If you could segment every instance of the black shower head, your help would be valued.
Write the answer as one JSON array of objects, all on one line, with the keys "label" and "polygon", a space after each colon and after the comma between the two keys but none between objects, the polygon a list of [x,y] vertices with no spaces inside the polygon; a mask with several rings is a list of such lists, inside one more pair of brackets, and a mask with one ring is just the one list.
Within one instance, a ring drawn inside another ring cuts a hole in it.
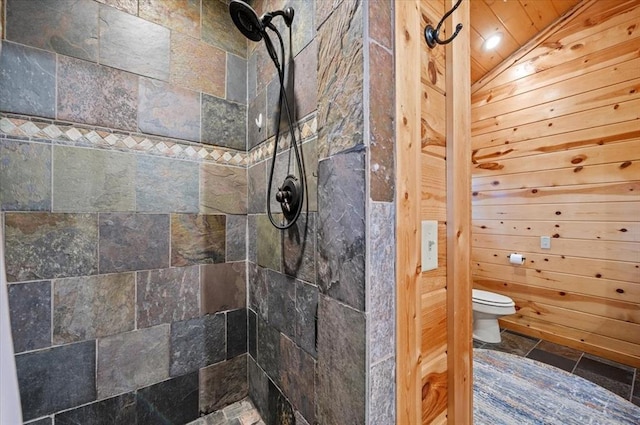
[{"label": "black shower head", "polygon": [[258,42],[263,38],[262,34],[264,30],[263,24],[252,7],[240,0],[231,0],[229,7],[229,12],[234,23],[243,34],[252,41]]}]

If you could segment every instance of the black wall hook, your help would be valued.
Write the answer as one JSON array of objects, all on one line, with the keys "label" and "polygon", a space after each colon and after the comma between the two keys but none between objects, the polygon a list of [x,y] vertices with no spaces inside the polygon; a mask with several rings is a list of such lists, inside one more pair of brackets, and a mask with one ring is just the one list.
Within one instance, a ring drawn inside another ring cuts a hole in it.
[{"label": "black wall hook", "polygon": [[452,36],[445,40],[439,40],[439,32],[441,27],[446,19],[458,8],[462,1],[463,0],[458,0],[452,9],[445,14],[438,24],[435,29],[431,25],[427,25],[425,29],[425,37],[427,44],[430,48],[434,48],[438,44],[444,45],[449,43],[456,37],[463,27],[463,24],[457,24],[455,31]]}]

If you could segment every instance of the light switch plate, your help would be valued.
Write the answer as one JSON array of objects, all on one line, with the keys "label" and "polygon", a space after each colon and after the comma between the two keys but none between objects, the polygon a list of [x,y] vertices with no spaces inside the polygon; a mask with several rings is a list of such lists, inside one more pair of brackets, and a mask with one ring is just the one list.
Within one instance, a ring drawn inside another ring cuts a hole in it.
[{"label": "light switch plate", "polygon": [[551,247],[551,240],[550,236],[541,236],[540,241],[540,247],[543,249],[550,249]]},{"label": "light switch plate", "polygon": [[438,265],[438,221],[424,220],[422,223],[421,235],[422,233],[421,244],[421,254],[422,272],[437,269]]}]

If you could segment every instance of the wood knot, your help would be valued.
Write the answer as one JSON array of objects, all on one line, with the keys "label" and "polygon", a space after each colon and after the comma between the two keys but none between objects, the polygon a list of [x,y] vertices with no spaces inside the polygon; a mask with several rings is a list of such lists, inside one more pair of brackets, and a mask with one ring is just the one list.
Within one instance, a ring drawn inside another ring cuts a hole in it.
[{"label": "wood knot", "polygon": [[583,166],[579,166],[575,168],[574,168],[573,172],[575,173],[579,172],[583,170]]},{"label": "wood knot", "polygon": [[620,165],[621,170],[622,169],[626,168],[632,165],[632,162],[630,161],[626,161],[624,162]]},{"label": "wood knot", "polygon": [[601,278],[603,276],[599,273],[598,273],[594,276],[597,278]]},{"label": "wood knot", "polygon": [[411,40],[411,35],[409,31],[405,29],[405,40],[407,41]]},{"label": "wood knot", "polygon": [[565,292],[561,291],[559,293],[560,296],[564,296],[567,294]]},{"label": "wood knot", "polygon": [[619,104],[615,104],[613,108],[615,110],[619,109]]},{"label": "wood knot", "polygon": [[504,168],[504,166],[498,163],[492,162],[494,163],[488,163],[480,164],[478,167],[478,168],[488,170],[500,170]]},{"label": "wood knot", "polygon": [[579,164],[585,160],[586,158],[586,156],[584,155],[579,155],[571,159],[571,163],[575,165]]},{"label": "wood knot", "polygon": [[551,237],[556,238],[560,238],[560,235],[556,233],[557,234],[555,234]]},{"label": "wood knot", "polygon": [[622,294],[625,292],[623,289],[618,288],[617,290],[616,288],[616,292]]},{"label": "wood knot", "polygon": [[538,189],[533,189],[532,188],[531,193],[535,194],[538,193]]},{"label": "wood knot", "polygon": [[561,211],[557,211],[556,210],[555,215],[561,215],[562,214]]},{"label": "wood knot", "polygon": [[582,48],[585,46],[581,43],[578,43],[571,46],[570,49],[574,51]]},{"label": "wood knot", "polygon": [[437,82],[437,69],[434,62],[433,61],[429,61],[428,66],[428,74],[430,82],[435,85]]}]

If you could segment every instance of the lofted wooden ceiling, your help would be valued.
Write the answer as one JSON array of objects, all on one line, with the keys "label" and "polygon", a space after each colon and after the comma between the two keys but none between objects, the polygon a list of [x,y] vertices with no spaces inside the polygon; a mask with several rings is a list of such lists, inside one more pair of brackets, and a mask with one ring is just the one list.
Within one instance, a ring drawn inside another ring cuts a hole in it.
[{"label": "lofted wooden ceiling", "polygon": [[[471,42],[471,79],[472,83],[476,82],[549,25],[554,22],[582,0],[470,0]],[[493,50],[487,51],[482,47],[485,40],[497,32],[503,33],[502,42]]]}]

